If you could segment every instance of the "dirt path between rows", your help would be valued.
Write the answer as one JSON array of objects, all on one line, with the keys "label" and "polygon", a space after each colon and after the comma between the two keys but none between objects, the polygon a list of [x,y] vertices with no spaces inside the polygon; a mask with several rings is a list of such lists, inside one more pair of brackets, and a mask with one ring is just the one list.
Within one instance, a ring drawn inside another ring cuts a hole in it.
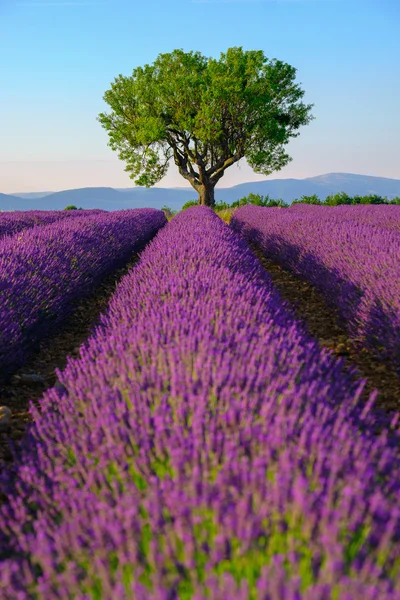
[{"label": "dirt path between rows", "polygon": [[319,343],[345,359],[345,370],[352,366],[357,368],[361,377],[367,378],[367,384],[362,395],[366,399],[375,388],[379,393],[374,407],[388,411],[400,411],[400,379],[390,365],[379,362],[367,348],[360,350],[356,348],[346,332],[344,322],[336,310],[328,305],[317,289],[298,276],[284,269],[271,259],[264,256],[257,246],[250,244],[251,248],[271,277],[274,284],[284,298],[292,304],[298,317],[304,321],[310,334],[318,339]]},{"label": "dirt path between rows", "polygon": [[[76,302],[73,312],[65,323],[60,327],[55,335],[44,340],[40,345],[40,351],[33,356],[25,365],[16,371],[10,383],[0,386],[0,406],[8,406],[12,411],[11,428],[8,432],[0,432],[0,468],[5,464],[10,464],[12,457],[9,446],[9,439],[13,440],[18,444],[24,436],[27,425],[32,419],[29,413],[29,400],[38,401],[42,396],[45,390],[54,386],[57,380],[55,373],[56,368],[65,369],[68,356],[78,357],[79,348],[88,338],[101,313],[105,310],[110,299],[119,281],[139,260],[143,248],[131,255],[126,264],[104,278],[91,295]],[[25,383],[17,379],[23,374],[34,374],[43,379],[45,383]]]}]

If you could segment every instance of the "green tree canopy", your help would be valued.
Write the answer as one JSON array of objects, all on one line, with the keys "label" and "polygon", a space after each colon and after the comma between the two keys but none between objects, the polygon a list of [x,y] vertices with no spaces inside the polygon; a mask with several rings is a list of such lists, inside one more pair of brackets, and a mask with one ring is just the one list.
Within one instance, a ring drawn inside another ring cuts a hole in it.
[{"label": "green tree canopy", "polygon": [[100,113],[97,119],[108,133],[110,147],[119,153],[119,158],[126,162],[126,170],[137,185],[151,187],[166,175],[170,159],[174,160],[180,173],[197,191],[200,204],[214,205],[214,187],[229,167],[244,157],[255,172],[268,175],[287,165],[293,159],[283,150],[290,137],[297,137],[299,127],[309,123],[314,117],[308,114],[313,105],[306,105],[299,101],[305,93],[294,82],[296,71],[292,66],[276,59],[269,61],[261,50],[243,51],[242,47],[234,47],[221,54],[220,60],[204,57],[198,52],[185,52],[179,49],[167,54],[160,54],[153,64],[135,68],[131,77],[119,75],[104,94],[103,98],[113,111],[109,113]]},{"label": "green tree canopy", "polygon": [[352,202],[352,198],[345,192],[340,192],[338,193],[332,194],[327,196],[324,203],[327,205],[336,206],[336,205],[351,204]]},{"label": "green tree canopy", "polygon": [[320,205],[321,201],[320,200],[316,194],[314,194],[310,196],[306,195],[302,195],[300,200],[297,199],[292,202],[293,206],[295,204],[311,204]]}]

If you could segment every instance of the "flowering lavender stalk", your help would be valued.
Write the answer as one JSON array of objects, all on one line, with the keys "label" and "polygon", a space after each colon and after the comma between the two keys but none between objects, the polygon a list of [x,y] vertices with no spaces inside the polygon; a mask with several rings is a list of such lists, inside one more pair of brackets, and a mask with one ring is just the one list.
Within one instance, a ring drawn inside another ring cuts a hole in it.
[{"label": "flowering lavender stalk", "polygon": [[[365,407],[359,401],[363,382],[355,382],[343,370],[343,362],[318,346],[273,288],[272,281],[243,240],[206,207],[194,207],[178,215],[155,236],[132,271],[121,280],[106,313],[78,359],[69,359],[66,369],[58,375],[65,388],[47,390],[38,409],[31,405],[33,421],[12,469],[2,475],[0,490],[9,496],[0,510],[0,596],[6,600],[93,599],[112,600],[236,599],[285,600],[397,600],[400,594],[400,465],[388,441],[389,429],[376,438],[370,432],[375,419],[371,410],[374,396]],[[392,434],[399,442],[399,432],[393,417]]]},{"label": "flowering lavender stalk", "polygon": [[31,349],[62,321],[71,312],[74,302],[92,291],[99,280],[114,269],[136,249],[149,240],[166,221],[164,214],[153,209],[138,209],[109,213],[102,212],[76,218],[65,218],[52,224],[26,229],[13,236],[0,239],[0,376],[5,377],[24,362],[27,350]]},{"label": "flowering lavender stalk", "polygon": [[232,217],[231,225],[234,230],[241,233],[248,241],[255,242],[265,254],[314,285],[339,312],[347,325],[349,334],[360,346],[369,346],[380,359],[390,361],[400,373],[400,206],[338,207],[296,206],[286,211],[253,206],[240,207]]},{"label": "flowering lavender stalk", "polygon": [[104,214],[104,211],[97,209],[91,210],[57,211],[20,211],[0,213],[0,238],[9,235],[13,235],[25,229],[36,226],[47,225],[60,220],[92,215],[100,213]]}]

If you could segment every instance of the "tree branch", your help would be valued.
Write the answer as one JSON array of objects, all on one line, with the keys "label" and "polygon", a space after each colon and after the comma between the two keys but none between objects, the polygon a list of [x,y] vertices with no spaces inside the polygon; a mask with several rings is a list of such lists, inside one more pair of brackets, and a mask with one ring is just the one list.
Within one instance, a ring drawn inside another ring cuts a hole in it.
[{"label": "tree branch", "polygon": [[182,143],[186,151],[188,156],[193,160],[195,161],[196,157],[192,153],[189,148],[190,139],[190,135],[188,139],[189,140],[187,140],[181,136],[181,132],[170,127],[167,129],[177,137],[179,143]]},{"label": "tree branch", "polygon": [[194,171],[193,167],[184,152],[179,149],[175,141],[167,134],[167,140],[173,152],[174,157],[174,161],[178,169],[181,176],[188,180],[193,186],[194,184],[199,185],[198,174]]},{"label": "tree branch", "polygon": [[211,175],[210,177],[211,181],[215,182],[219,180],[222,176],[226,168],[227,168],[242,158],[244,154],[240,153],[225,159],[221,159],[214,169],[215,170],[209,169],[207,172],[207,176],[211,171]]}]

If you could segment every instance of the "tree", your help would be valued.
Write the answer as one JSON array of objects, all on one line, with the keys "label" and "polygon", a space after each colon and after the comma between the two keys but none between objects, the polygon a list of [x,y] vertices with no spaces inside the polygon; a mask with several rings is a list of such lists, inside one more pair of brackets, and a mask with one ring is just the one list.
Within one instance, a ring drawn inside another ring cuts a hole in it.
[{"label": "tree", "polygon": [[383,204],[387,202],[387,199],[386,199],[379,195],[375,194],[371,194],[361,197],[360,202],[362,204]]},{"label": "tree", "polygon": [[[242,197],[242,198],[238,200],[233,202],[231,206],[233,207],[237,207],[251,204],[260,206],[264,206],[264,198],[263,196],[259,194],[249,193],[248,196]],[[266,197],[267,201],[269,199],[269,195],[267,193]]]},{"label": "tree", "polygon": [[293,200],[292,205],[299,204],[301,204],[322,205],[320,200],[316,194],[314,194],[309,196],[307,195],[302,195],[300,200],[297,199]]},{"label": "tree", "polygon": [[199,204],[214,206],[214,188],[229,167],[244,157],[255,172],[267,175],[285,166],[292,160],[283,147],[302,125],[308,124],[314,117],[308,114],[313,105],[306,105],[299,101],[305,93],[294,82],[296,69],[286,63],[273,59],[269,62],[261,50],[243,51],[242,47],[234,47],[221,54],[220,60],[204,57],[198,52],[187,53],[179,49],[167,54],[160,54],[153,64],[135,68],[131,77],[119,75],[104,94],[103,99],[112,109],[111,113],[100,113],[97,118],[109,136],[109,145],[126,164],[126,170],[137,185],[150,187],[161,180],[167,173],[169,161],[173,159],[180,173],[198,193]]},{"label": "tree", "polygon": [[185,210],[191,207],[199,205],[197,200],[189,200],[183,205],[181,210]]},{"label": "tree", "polygon": [[161,209],[164,213],[167,219],[169,220],[178,213],[177,212],[177,211],[172,209],[168,206],[164,205]]},{"label": "tree", "polygon": [[232,203],[231,206],[233,208],[246,205],[254,205],[266,207],[286,207],[290,206],[281,199],[271,199],[268,194],[264,197],[265,196],[259,194],[249,193],[249,195],[242,198]]},{"label": "tree", "polygon": [[350,204],[352,203],[352,199],[347,193],[342,191],[343,192],[335,193],[337,194],[328,195],[325,199],[324,204],[331,206],[334,206],[346,204]]}]

